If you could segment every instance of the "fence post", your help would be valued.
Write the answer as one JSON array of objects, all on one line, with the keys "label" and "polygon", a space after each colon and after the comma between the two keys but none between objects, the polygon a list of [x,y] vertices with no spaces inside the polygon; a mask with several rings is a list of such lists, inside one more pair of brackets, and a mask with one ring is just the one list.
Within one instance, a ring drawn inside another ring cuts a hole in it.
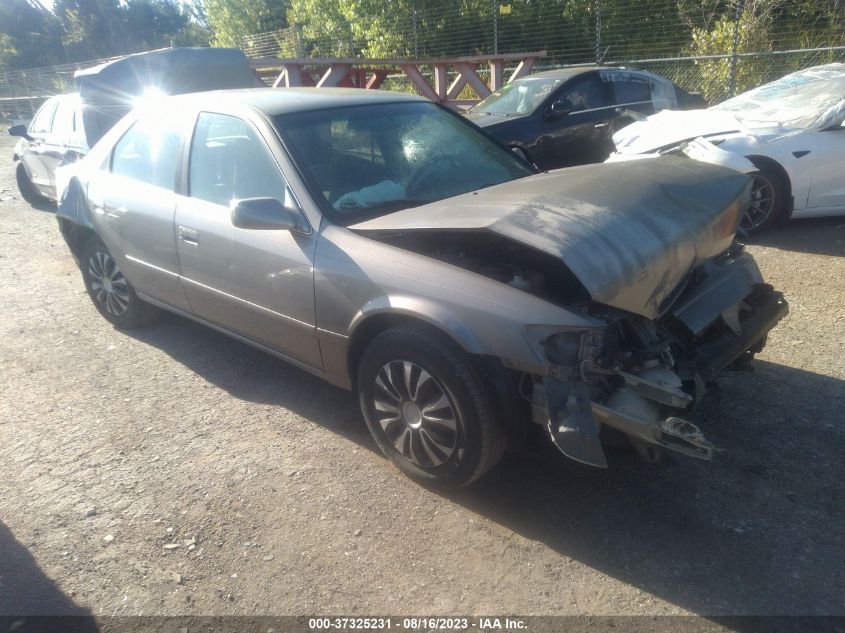
[{"label": "fence post", "polygon": [[740,23],[744,6],[744,0],[737,0],[732,48],[730,61],[729,82],[729,98],[735,96],[736,84],[737,60]]},{"label": "fence post", "polygon": [[301,23],[295,22],[293,26],[294,26],[294,35],[295,55],[298,59],[304,57],[303,36],[303,27]]},{"label": "fence post", "polygon": [[418,46],[418,20],[416,2],[415,0],[412,0],[412,8],[413,30],[413,35],[414,57],[417,58],[419,57]]},{"label": "fence post", "polygon": [[601,5],[600,0],[595,0],[594,5],[594,9],[596,18],[595,27],[595,63],[600,65],[602,56],[601,53]]},{"label": "fence post", "polygon": [[493,22],[493,49],[494,54],[498,54],[499,50],[498,43],[498,37],[499,15],[500,13],[499,0],[492,0]]}]

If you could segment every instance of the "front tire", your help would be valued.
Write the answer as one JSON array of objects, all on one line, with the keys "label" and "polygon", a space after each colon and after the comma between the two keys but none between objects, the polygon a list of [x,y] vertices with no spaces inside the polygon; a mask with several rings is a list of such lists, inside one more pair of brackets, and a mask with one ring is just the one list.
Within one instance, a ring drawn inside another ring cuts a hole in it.
[{"label": "front tire", "polygon": [[129,329],[139,327],[153,321],[158,315],[158,309],[140,299],[124,276],[105,244],[97,237],[91,237],[80,250],[79,262],[86,289],[93,303],[103,317],[119,329]]},{"label": "front tire", "polygon": [[400,326],[386,331],[375,338],[364,352],[357,372],[357,390],[362,411],[369,429],[380,449],[400,470],[421,483],[442,487],[455,488],[472,483],[495,465],[505,450],[505,436],[491,399],[485,392],[491,388],[483,381],[472,357],[439,332],[408,326]]},{"label": "front tire", "polygon": [[22,162],[18,162],[16,169],[16,177],[17,185],[23,199],[31,205],[41,204],[48,200],[40,193],[32,182]]},{"label": "front tire", "polygon": [[789,187],[780,171],[768,162],[750,157],[751,161],[759,170],[751,174],[752,180],[751,200],[749,206],[740,223],[740,228],[747,235],[756,235],[783,220],[786,214]]}]

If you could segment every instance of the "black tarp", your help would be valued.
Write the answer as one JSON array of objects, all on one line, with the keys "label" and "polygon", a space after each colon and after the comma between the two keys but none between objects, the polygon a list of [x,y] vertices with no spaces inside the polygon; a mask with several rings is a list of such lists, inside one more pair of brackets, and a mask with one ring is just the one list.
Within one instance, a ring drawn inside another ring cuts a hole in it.
[{"label": "black tarp", "polygon": [[151,91],[171,95],[210,90],[259,87],[264,85],[252,71],[248,60],[241,50],[222,48],[174,48],[127,56],[92,68],[75,72],[76,85],[83,104],[83,121],[89,148],[93,146],[109,129],[135,106],[140,98]]}]

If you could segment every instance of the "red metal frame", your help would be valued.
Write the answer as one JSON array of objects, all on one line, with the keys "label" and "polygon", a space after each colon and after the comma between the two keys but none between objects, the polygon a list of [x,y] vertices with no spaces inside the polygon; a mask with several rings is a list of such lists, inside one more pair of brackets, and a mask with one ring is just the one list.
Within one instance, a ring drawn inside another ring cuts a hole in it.
[{"label": "red metal frame", "polygon": [[[458,100],[459,96],[467,85],[481,100],[502,86],[506,62],[517,62],[516,68],[508,78],[507,83],[528,74],[537,60],[546,55],[545,51],[535,52],[423,60],[335,58],[259,58],[251,60],[252,67],[261,76],[275,77],[272,87],[292,87],[305,86],[328,87],[355,87],[369,89],[378,89],[389,74],[404,74],[417,91],[426,98],[454,107],[472,104],[475,100]],[[478,74],[479,66],[488,64],[490,77],[489,86]],[[433,69],[433,86],[423,73],[423,66]],[[450,68],[454,77],[452,83],[448,84]]]}]

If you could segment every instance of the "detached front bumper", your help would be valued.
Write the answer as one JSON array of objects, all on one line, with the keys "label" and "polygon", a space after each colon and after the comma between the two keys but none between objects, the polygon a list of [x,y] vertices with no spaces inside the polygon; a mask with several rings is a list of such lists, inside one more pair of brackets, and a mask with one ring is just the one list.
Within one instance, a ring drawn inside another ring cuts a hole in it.
[{"label": "detached front bumper", "polygon": [[692,354],[673,369],[656,366],[632,374],[615,367],[610,373],[622,386],[601,402],[591,401],[589,381],[583,375],[568,381],[557,379],[551,372],[535,384],[532,402],[534,423],[546,425],[553,441],[564,454],[577,461],[606,468],[606,460],[599,438],[601,426],[606,425],[627,435],[638,452],[648,459],[656,459],[658,447],[701,459],[710,459],[715,449],[697,426],[680,417],[700,399],[706,388],[722,371],[762,350],[769,332],[788,312],[788,305],[782,295],[765,284],[756,284],[751,292],[740,301],[742,312],[720,317],[730,324],[700,338],[692,347]]}]

